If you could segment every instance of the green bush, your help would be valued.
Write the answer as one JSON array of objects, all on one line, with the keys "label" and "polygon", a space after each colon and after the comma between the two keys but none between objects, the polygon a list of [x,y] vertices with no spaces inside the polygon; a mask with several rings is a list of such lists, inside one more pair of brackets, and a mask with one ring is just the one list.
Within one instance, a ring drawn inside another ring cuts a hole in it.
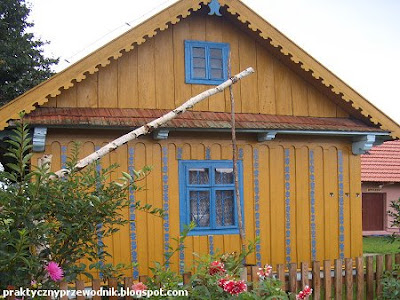
[{"label": "green bush", "polygon": [[392,271],[386,271],[381,282],[382,284],[382,298],[385,299],[394,299],[392,300],[400,299],[400,265],[396,265]]}]

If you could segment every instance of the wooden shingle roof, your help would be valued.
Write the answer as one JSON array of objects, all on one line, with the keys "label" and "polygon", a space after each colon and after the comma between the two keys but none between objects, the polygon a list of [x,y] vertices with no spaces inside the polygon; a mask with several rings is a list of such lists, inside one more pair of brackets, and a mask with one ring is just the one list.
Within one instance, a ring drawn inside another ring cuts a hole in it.
[{"label": "wooden shingle roof", "polygon": [[[17,119],[21,111],[30,112],[47,102],[52,98],[60,94],[62,90],[66,90],[72,87],[77,82],[84,80],[88,74],[96,73],[101,68],[120,58],[124,52],[128,52],[150,39],[160,31],[162,31],[188,17],[192,12],[200,9],[203,5],[207,5],[212,0],[180,0],[97,50],[63,71],[57,74],[0,108],[0,130],[7,128],[9,119]],[[261,38],[276,49],[282,57],[299,67],[316,82],[340,97],[345,106],[351,105],[351,109],[356,113],[361,114],[383,130],[390,132],[393,138],[400,138],[400,126],[332,73],[307,53],[239,0],[219,0],[224,14],[242,23]]]}]

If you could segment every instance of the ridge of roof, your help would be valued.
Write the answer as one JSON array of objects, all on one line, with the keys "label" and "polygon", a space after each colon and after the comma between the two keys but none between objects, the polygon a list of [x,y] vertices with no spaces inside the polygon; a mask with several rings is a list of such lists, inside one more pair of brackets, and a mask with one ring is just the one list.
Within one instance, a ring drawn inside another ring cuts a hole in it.
[{"label": "ridge of roof", "polygon": [[[111,63],[112,59],[117,60],[125,52],[129,52],[135,47],[146,42],[146,37],[150,38],[156,35],[158,30],[162,31],[168,28],[170,22],[173,25],[189,16],[191,12],[199,10],[202,4],[207,5],[212,0],[180,0],[108,43],[71,66],[42,83],[0,108],[0,131],[8,126],[7,122],[11,119],[17,119],[22,109],[27,113],[33,111],[36,107],[48,102],[50,97],[54,97],[60,94],[62,89],[66,90],[74,86],[75,82],[79,82],[85,79],[87,74],[93,74],[99,71],[100,67],[104,67]],[[280,51],[284,55],[290,58],[293,63],[297,64],[306,72],[310,72],[313,77],[327,87],[344,101],[350,103],[353,108],[357,110],[374,124],[380,126],[381,129],[390,131],[393,138],[400,138],[400,126],[321,64],[278,30],[239,0],[219,0],[221,6],[226,6],[226,10],[253,31]]]}]

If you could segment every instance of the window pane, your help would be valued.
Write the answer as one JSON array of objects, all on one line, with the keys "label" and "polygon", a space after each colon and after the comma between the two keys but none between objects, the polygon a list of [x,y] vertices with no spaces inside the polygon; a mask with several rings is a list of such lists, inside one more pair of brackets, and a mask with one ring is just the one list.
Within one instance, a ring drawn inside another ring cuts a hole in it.
[{"label": "window pane", "polygon": [[215,171],[215,183],[218,184],[233,184],[234,182],[233,172],[233,168],[216,168]]},{"label": "window pane", "polygon": [[193,57],[203,57],[204,59],[205,55],[205,48],[201,47],[202,48],[198,47],[194,47],[193,50]]},{"label": "window pane", "polygon": [[206,65],[205,60],[204,58],[194,58],[193,61],[193,67],[196,68],[204,68],[205,70]]},{"label": "window pane", "polygon": [[230,190],[223,191],[219,190],[217,191],[216,192],[216,222],[217,226],[229,226],[234,225],[234,191]]},{"label": "window pane", "polygon": [[198,227],[210,227],[210,198],[209,191],[190,191],[190,220],[194,222]]},{"label": "window pane", "polygon": [[204,185],[209,184],[209,170],[206,168],[192,168],[190,169],[189,170],[189,184]]},{"label": "window pane", "polygon": [[222,79],[223,77],[222,70],[220,69],[211,69],[211,78],[216,79]]},{"label": "window pane", "polygon": [[194,68],[193,72],[194,71],[193,77],[196,78],[206,78],[206,70],[204,69],[198,68]]},{"label": "window pane", "polygon": [[220,59],[212,59],[210,60],[211,66],[211,68],[222,69],[223,65],[222,67],[222,60]]},{"label": "window pane", "polygon": [[210,57],[213,58],[217,58],[222,59],[222,49],[212,48],[210,50]]}]

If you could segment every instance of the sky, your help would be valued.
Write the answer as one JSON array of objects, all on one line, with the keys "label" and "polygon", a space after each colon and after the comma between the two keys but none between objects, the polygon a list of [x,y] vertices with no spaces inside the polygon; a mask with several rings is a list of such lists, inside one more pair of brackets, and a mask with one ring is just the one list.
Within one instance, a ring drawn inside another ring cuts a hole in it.
[{"label": "sky", "polygon": [[[400,123],[400,77],[398,73],[400,69],[400,1],[395,0],[241,0],[354,89],[398,123]],[[60,0],[27,0],[31,7],[30,20],[35,24],[32,30],[37,38],[51,42],[44,47],[46,56],[60,57],[60,63],[54,70],[60,71],[118,36],[162,9],[172,4],[175,0]]]}]

